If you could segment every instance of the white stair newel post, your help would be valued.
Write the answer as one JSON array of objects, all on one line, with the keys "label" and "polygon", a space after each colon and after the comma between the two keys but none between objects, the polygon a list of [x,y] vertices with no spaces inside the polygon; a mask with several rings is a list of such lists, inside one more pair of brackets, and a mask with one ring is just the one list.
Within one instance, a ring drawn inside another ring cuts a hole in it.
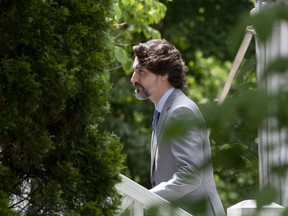
[{"label": "white stair newel post", "polygon": [[284,209],[284,207],[279,205],[275,203],[270,203],[272,204],[261,207],[261,209],[257,210],[257,205],[255,200],[245,200],[235,205],[228,208],[227,211],[227,216],[273,216],[280,216],[282,213]]}]

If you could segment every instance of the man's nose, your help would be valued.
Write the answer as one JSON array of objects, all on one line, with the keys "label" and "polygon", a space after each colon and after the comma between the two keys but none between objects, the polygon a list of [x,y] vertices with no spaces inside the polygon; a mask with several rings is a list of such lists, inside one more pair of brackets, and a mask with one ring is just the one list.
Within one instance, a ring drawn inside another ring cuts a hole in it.
[{"label": "man's nose", "polygon": [[136,73],[134,71],[131,78],[131,82],[134,84],[137,82],[138,78]]}]

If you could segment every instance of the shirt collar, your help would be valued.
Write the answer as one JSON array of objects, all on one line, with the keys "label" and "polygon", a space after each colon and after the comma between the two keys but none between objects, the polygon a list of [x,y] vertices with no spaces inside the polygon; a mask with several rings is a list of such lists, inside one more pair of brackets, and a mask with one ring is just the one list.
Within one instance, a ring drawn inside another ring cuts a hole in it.
[{"label": "shirt collar", "polygon": [[176,88],[172,87],[170,89],[166,91],[164,95],[163,94],[159,101],[156,105],[155,109],[159,112],[161,113],[165,103],[168,98],[175,89]]}]

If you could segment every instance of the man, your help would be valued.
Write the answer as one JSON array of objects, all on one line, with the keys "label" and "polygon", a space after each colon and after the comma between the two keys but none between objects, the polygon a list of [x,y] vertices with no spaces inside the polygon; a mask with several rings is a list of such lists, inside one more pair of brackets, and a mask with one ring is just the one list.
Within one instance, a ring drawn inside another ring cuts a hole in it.
[{"label": "man", "polygon": [[133,51],[135,57],[133,66],[134,72],[132,76],[131,81],[135,87],[136,97],[141,100],[149,99],[155,104],[155,112],[151,142],[151,181],[152,187],[151,191],[169,201],[175,202],[181,207],[195,215],[216,216],[226,215],[215,186],[211,161],[211,152],[208,132],[203,118],[196,104],[185,95],[182,91],[186,85],[185,70],[185,66],[180,53],[175,47],[165,40],[151,40],[145,43],[141,43],[133,47]]}]

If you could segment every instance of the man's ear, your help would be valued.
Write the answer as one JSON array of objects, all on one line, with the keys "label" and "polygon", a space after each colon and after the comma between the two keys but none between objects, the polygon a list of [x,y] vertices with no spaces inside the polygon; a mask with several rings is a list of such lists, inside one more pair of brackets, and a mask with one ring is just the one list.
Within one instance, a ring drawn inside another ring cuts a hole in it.
[{"label": "man's ear", "polygon": [[167,73],[162,75],[161,76],[161,80],[168,80],[168,74]]}]

